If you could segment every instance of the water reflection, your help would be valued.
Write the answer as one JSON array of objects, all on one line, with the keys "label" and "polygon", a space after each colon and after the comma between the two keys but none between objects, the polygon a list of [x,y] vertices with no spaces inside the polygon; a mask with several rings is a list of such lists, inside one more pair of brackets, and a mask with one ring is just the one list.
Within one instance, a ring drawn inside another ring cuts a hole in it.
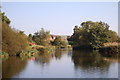
[{"label": "water reflection", "polygon": [[5,78],[10,78],[18,74],[26,67],[27,61],[28,60],[22,60],[16,57],[9,57],[11,58],[7,58],[9,59],[2,62],[2,77]]},{"label": "water reflection", "polygon": [[53,56],[53,54],[47,53],[42,53],[44,54],[40,54],[36,57],[35,62],[38,64],[42,65],[49,64]]},{"label": "water reflection", "polygon": [[85,51],[73,51],[72,59],[74,63],[76,69],[81,68],[86,70],[87,69],[99,68],[102,69],[108,69],[108,68],[110,64],[109,62],[104,60],[102,56],[101,58],[101,56],[98,52],[94,51],[93,52]]},{"label": "water reflection", "polygon": [[60,60],[66,53],[70,58],[72,54],[72,51],[70,50],[59,50],[59,49],[55,51],[54,56],[56,59],[56,60],[59,59]]},{"label": "water reflection", "polygon": [[57,49],[55,52],[54,57],[55,55],[55,58],[60,60],[63,54],[62,55],[62,51]]},{"label": "water reflection", "polygon": [[66,50],[63,50],[57,49],[56,48],[55,53],[47,53],[39,54],[36,58],[35,56],[35,61],[36,63],[40,63],[41,65],[48,64],[52,61],[51,60],[55,58],[56,60],[60,60],[64,54],[66,54],[70,55],[71,58],[71,56],[70,53],[71,55],[70,51]]},{"label": "water reflection", "polygon": [[[116,69],[117,64],[114,63],[117,63],[117,59],[113,59],[101,56],[98,52],[94,51],[93,52],[87,51],[74,51],[76,50],[70,51],[56,50],[55,53],[49,53],[39,54],[39,55],[35,57],[25,58],[21,58],[21,59],[17,57],[9,57],[9,59],[5,60],[3,60],[2,71],[3,69],[2,74],[3,78],[8,78],[17,77],[21,78],[36,77],[38,78],[45,77],[43,78],[48,77],[65,77],[70,78],[68,77],[75,78],[95,78],[97,76],[98,79],[98,76],[102,78],[105,77],[117,77],[117,70],[113,70]],[[67,71],[64,71],[65,70]],[[36,73],[38,74],[35,74]]]}]

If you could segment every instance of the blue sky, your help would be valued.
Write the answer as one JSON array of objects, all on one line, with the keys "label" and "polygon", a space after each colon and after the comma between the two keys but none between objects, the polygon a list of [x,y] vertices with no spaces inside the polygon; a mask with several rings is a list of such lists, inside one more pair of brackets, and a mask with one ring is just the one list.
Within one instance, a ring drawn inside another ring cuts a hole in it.
[{"label": "blue sky", "polygon": [[17,29],[25,31],[26,34],[33,33],[40,30],[41,28],[45,28],[46,30],[50,30],[51,34],[64,35],[70,35],[73,33],[73,29],[75,25],[80,25],[82,22],[91,20],[92,21],[103,21],[109,24],[110,25],[110,29],[115,31],[118,32],[118,3],[116,2],[3,2],[2,5],[2,11],[6,13],[6,15],[10,18],[11,22],[11,26]]}]

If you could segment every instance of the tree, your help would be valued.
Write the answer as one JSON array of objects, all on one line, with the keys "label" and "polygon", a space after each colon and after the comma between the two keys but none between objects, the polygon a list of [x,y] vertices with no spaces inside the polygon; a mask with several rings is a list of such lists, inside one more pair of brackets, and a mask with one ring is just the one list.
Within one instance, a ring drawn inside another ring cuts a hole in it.
[{"label": "tree", "polygon": [[92,48],[98,49],[96,48],[101,48],[103,43],[115,41],[119,40],[118,39],[118,37],[115,31],[114,33],[113,31],[109,30],[109,25],[106,23],[99,21],[101,22],[97,22],[87,21],[85,23],[84,21],[81,25],[81,27],[75,26],[73,35],[71,37],[69,40],[69,41],[73,41],[74,43],[74,45],[72,46],[77,47]]},{"label": "tree", "polygon": [[53,45],[60,47],[67,47],[68,43],[67,41],[63,40],[62,40],[61,36],[57,36],[53,42]]},{"label": "tree", "polygon": [[29,34],[28,36],[28,40],[29,42],[33,42],[32,38],[33,38],[32,34]]},{"label": "tree", "polygon": [[[2,51],[8,53],[10,54],[8,55],[15,55],[20,51],[27,49],[27,45],[28,47],[27,43],[28,41],[27,40],[27,36],[23,33],[16,31],[18,30],[12,29],[9,25],[10,23],[8,22],[10,22],[8,18],[7,17],[3,15],[3,19],[4,17],[6,18],[2,20]],[[7,18],[8,21],[6,21]]]},{"label": "tree", "polygon": [[109,35],[110,35],[109,39],[110,37],[110,42],[114,42],[118,41],[119,37],[115,31],[109,30]]},{"label": "tree", "polygon": [[61,36],[57,36],[54,41],[53,44],[53,45],[58,46],[62,45],[61,44]]},{"label": "tree", "polygon": [[49,31],[45,31],[42,27],[41,30],[38,32],[34,33],[33,37],[33,41],[37,42],[36,43],[36,44],[45,46],[50,45],[50,32]]}]

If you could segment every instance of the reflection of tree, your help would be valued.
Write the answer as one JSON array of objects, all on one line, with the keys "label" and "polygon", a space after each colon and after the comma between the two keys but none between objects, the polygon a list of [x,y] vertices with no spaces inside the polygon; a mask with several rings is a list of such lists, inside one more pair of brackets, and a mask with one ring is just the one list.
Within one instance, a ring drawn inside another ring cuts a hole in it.
[{"label": "reflection of tree", "polygon": [[55,55],[56,60],[57,59],[61,59],[62,55],[62,51],[60,50],[56,50],[54,55]]},{"label": "reflection of tree", "polygon": [[63,49],[63,51],[59,49],[56,49],[54,53],[53,54],[47,53],[38,54],[40,55],[36,57],[35,61],[36,63],[40,63],[41,65],[48,64],[49,64],[53,57],[55,57],[55,58],[60,60],[64,54],[68,54],[69,53],[66,49],[65,52]]},{"label": "reflection of tree", "polygon": [[2,77],[5,78],[11,78],[15,75],[22,71],[25,67],[27,63],[27,61],[26,60],[22,60],[16,57],[11,57],[7,60],[2,62]]},{"label": "reflection of tree", "polygon": [[71,53],[73,53],[69,50],[61,50],[57,49],[55,52],[54,57],[55,55],[55,58],[60,60],[64,54],[66,54],[71,57]]},{"label": "reflection of tree", "polygon": [[104,60],[103,59],[100,55],[99,53],[95,52],[89,52],[77,51],[73,51],[72,59],[74,63],[76,69],[79,68],[88,69],[92,68],[90,69],[94,68],[98,68],[98,67],[102,69],[110,67],[109,66],[109,62],[108,62]]},{"label": "reflection of tree", "polygon": [[39,54],[39,56],[37,56],[35,61],[38,63],[43,64],[41,65],[48,64],[49,64],[51,60],[51,59],[53,56],[53,54],[47,53],[42,53],[44,54]]},{"label": "reflection of tree", "polygon": [[99,51],[102,56],[107,57],[111,57],[115,58],[120,57],[119,53],[120,55],[120,46],[108,46],[110,47],[105,47],[100,49]]}]

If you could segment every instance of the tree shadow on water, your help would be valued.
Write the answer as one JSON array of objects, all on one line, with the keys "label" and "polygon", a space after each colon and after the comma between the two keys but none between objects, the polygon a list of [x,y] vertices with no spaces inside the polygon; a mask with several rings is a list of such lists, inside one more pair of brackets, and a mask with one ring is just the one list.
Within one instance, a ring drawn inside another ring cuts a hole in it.
[{"label": "tree shadow on water", "polygon": [[110,62],[104,60],[104,58],[96,51],[80,51],[76,50],[78,51],[73,50],[72,60],[74,64],[76,70],[77,69],[88,70],[93,69],[97,69],[98,68],[102,70],[107,69],[109,68]]}]

